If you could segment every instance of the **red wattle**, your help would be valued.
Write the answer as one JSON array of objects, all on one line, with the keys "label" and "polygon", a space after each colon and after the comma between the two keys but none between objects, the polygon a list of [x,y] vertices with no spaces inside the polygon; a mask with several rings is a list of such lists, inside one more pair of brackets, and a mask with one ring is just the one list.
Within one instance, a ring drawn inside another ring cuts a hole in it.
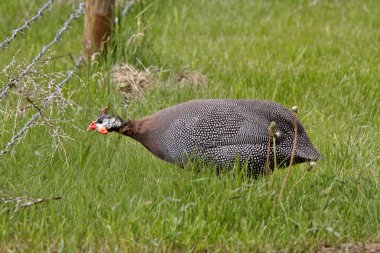
[{"label": "red wattle", "polygon": [[93,121],[94,122],[90,122],[92,123],[88,126],[87,131],[92,131],[96,129],[97,128],[95,122]]}]

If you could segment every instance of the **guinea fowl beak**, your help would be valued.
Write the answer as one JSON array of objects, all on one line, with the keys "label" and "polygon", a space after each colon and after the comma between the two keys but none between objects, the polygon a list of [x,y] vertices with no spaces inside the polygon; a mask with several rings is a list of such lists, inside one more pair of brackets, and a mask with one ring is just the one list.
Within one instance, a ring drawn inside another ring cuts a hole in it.
[{"label": "guinea fowl beak", "polygon": [[97,127],[94,121],[92,121],[89,126],[88,125],[87,131],[92,131],[96,129]]},{"label": "guinea fowl beak", "polygon": [[92,122],[91,122],[87,129],[87,131],[91,131],[96,130],[101,134],[107,134],[108,132],[108,131],[105,126],[99,127],[97,126],[94,121]]},{"label": "guinea fowl beak", "polygon": [[103,126],[99,127],[96,125],[94,121],[92,122],[91,122],[87,129],[87,131],[91,131],[96,130],[101,134],[106,134],[108,133],[108,129],[107,131],[106,127]]}]

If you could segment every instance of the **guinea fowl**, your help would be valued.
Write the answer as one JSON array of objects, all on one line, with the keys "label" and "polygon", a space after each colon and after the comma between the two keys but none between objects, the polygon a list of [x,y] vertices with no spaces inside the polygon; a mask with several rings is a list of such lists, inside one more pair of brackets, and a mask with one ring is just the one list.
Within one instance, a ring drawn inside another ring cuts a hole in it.
[{"label": "guinea fowl", "polygon": [[[95,130],[102,134],[110,132],[116,132],[130,137],[141,143],[152,153],[163,160],[183,166],[189,160],[200,160],[208,164],[214,165],[218,168],[232,168],[237,161],[240,166],[246,165],[250,175],[256,176],[262,174],[267,162],[269,170],[273,170],[275,156],[278,167],[286,167],[290,162],[295,133],[297,132],[297,140],[293,163],[314,162],[321,158],[320,154],[312,144],[307,135],[300,121],[296,119],[293,113],[281,105],[271,101],[246,99],[233,100],[229,99],[206,99],[202,100],[193,100],[164,109],[149,116],[134,120],[124,121],[118,116],[112,117],[104,109],[97,120],[89,125],[88,131]],[[275,145],[271,142],[272,138],[269,133],[268,127],[275,124],[274,135]],[[295,118],[297,122],[297,131],[295,129]]]}]

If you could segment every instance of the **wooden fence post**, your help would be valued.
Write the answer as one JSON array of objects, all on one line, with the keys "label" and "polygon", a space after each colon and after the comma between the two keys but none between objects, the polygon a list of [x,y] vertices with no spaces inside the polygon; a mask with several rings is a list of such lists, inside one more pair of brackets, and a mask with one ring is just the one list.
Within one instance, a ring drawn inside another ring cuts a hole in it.
[{"label": "wooden fence post", "polygon": [[112,30],[113,16],[114,8],[115,4],[115,0],[86,0],[86,8],[84,29],[83,46],[83,55],[86,57],[91,57],[95,53],[99,52],[105,47],[107,42],[109,41]]}]

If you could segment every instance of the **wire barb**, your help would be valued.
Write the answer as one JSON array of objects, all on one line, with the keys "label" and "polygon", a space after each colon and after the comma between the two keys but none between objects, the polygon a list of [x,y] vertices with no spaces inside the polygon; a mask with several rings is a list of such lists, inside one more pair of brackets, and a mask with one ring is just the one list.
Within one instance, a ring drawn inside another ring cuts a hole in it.
[{"label": "wire barb", "polygon": [[39,109],[29,120],[16,134],[12,136],[11,140],[5,145],[4,149],[0,151],[0,157],[7,153],[11,147],[19,142],[26,134],[29,128],[31,128],[36,122],[43,114],[45,110],[52,101],[57,94],[61,93],[61,91],[63,87],[70,79],[76,72],[81,63],[84,57],[80,56],[77,60],[76,64],[73,68],[59,84],[57,84],[54,90],[44,101],[42,105]]},{"label": "wire barb", "polygon": [[35,56],[30,64],[25,68],[15,77],[3,87],[0,91],[0,99],[1,99],[6,95],[7,91],[18,83],[20,79],[21,78],[27,75],[31,69],[36,63],[47,51],[52,46],[60,40],[62,34],[67,31],[71,22],[75,19],[79,18],[84,11],[84,3],[81,3],[76,11],[70,15],[68,19],[67,19],[62,27],[56,34],[53,40],[42,48],[42,50]]},{"label": "wire barb", "polygon": [[7,47],[12,40],[14,40],[19,32],[22,32],[28,28],[29,28],[30,24],[35,21],[39,18],[42,17],[44,11],[50,7],[54,2],[54,0],[49,0],[38,10],[37,14],[26,21],[25,21],[23,25],[17,28],[12,31],[12,35],[8,37],[2,42],[0,44],[0,48],[4,48],[3,49],[7,48]]},{"label": "wire barb", "polygon": [[130,1],[129,1],[125,7],[122,12],[122,16],[126,16],[127,13],[132,6],[134,3],[135,5],[136,0],[132,0]]}]

